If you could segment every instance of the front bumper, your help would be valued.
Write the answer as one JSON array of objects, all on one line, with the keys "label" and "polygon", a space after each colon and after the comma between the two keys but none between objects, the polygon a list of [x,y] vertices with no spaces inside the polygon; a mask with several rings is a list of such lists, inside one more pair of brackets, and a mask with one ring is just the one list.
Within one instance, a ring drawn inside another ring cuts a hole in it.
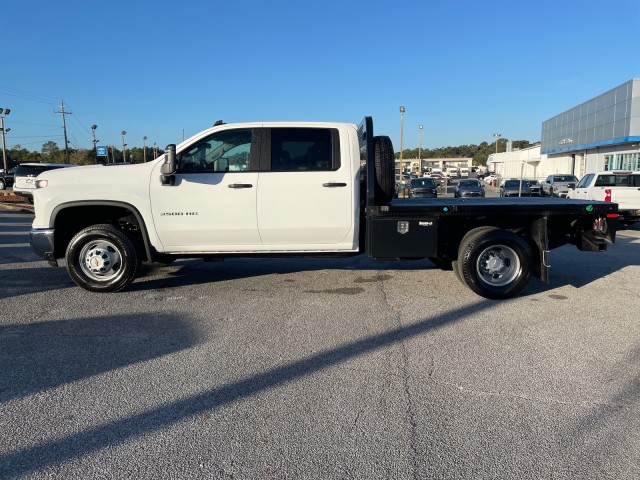
[{"label": "front bumper", "polygon": [[54,229],[32,229],[30,233],[30,243],[35,253],[44,259],[48,261],[51,266],[58,266],[58,264],[54,252]]}]

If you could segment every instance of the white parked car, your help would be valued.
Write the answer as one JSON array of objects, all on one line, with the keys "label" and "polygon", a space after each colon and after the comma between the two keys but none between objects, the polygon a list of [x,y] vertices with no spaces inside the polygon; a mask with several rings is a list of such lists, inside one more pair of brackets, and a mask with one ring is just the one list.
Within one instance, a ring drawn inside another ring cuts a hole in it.
[{"label": "white parked car", "polygon": [[74,165],[66,164],[44,163],[24,163],[17,166],[15,170],[13,189],[14,194],[27,198],[29,202],[33,203],[33,192],[36,188],[36,178],[40,173],[51,170],[76,166]]}]

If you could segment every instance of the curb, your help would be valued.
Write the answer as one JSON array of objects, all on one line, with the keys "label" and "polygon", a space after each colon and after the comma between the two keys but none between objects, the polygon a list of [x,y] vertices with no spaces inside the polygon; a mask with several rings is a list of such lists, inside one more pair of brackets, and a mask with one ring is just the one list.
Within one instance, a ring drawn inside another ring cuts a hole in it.
[{"label": "curb", "polygon": [[0,196],[0,210],[13,211],[18,211],[26,213],[30,213],[33,214],[34,212],[33,206],[24,204],[20,202],[14,202],[12,201],[8,202],[2,201],[2,196]]}]

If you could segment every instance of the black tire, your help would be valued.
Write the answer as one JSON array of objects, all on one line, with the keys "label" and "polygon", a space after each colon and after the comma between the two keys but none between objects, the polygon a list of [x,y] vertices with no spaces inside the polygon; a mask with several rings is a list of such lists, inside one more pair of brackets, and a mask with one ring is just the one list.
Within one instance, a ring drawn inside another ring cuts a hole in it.
[{"label": "black tire", "polygon": [[139,257],[133,243],[125,233],[108,224],[100,224],[87,227],[74,236],[67,247],[66,254],[67,269],[72,280],[79,286],[87,290],[97,292],[117,292],[127,287],[136,277],[139,267]]},{"label": "black tire", "polygon": [[382,205],[390,203],[394,196],[395,190],[395,157],[391,140],[388,136],[377,136],[373,138],[374,148],[375,186],[374,194],[377,204]]},{"label": "black tire", "polygon": [[4,179],[0,179],[0,190],[4,190],[6,187],[6,185]]},{"label": "black tire", "polygon": [[527,285],[531,277],[533,253],[528,243],[520,237],[508,231],[490,227],[482,227],[469,234],[460,246],[458,261],[459,274],[464,283],[477,294],[490,299],[503,299],[513,297]]},{"label": "black tire", "polygon": [[551,186],[549,189],[549,195],[550,197],[554,197],[554,194],[553,189]]}]

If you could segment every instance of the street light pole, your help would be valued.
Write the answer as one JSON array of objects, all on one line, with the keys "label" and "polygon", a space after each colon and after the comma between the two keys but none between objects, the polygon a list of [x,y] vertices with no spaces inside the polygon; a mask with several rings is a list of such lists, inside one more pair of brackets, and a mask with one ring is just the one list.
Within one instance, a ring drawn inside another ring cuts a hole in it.
[{"label": "street light pole", "polygon": [[143,163],[146,163],[146,144],[147,136],[143,136]]},{"label": "street light pole", "polygon": [[121,133],[122,139],[122,143],[123,163],[126,163],[126,152],[125,148],[127,144],[125,142],[125,136],[127,133],[127,132],[123,130]]},{"label": "street light pole", "polygon": [[422,145],[422,140],[423,124],[419,125],[419,134],[420,132],[419,141],[419,157],[418,161],[419,165],[419,170],[418,174],[422,176],[422,159],[421,155]]},{"label": "street light pole", "polygon": [[499,138],[503,135],[500,133],[494,133],[493,136],[495,138],[496,148],[496,155],[498,152],[498,142]]},{"label": "street light pole", "polygon": [[92,125],[91,126],[93,139],[94,151],[96,154],[96,163],[97,161],[97,143],[100,141],[96,139],[95,131],[97,127],[98,126],[94,124]]},{"label": "street light pole", "polygon": [[2,135],[2,145],[3,165],[6,173],[8,171],[8,167],[6,155],[6,150],[5,135],[6,131],[4,125],[4,117],[9,114],[11,110],[9,109],[0,108],[0,128]]},{"label": "street light pole", "polygon": [[403,165],[403,132],[404,114],[406,110],[404,106],[400,106],[399,110],[400,110],[401,115],[400,134],[400,155],[399,159],[400,163],[400,174],[402,174],[404,170]]}]

